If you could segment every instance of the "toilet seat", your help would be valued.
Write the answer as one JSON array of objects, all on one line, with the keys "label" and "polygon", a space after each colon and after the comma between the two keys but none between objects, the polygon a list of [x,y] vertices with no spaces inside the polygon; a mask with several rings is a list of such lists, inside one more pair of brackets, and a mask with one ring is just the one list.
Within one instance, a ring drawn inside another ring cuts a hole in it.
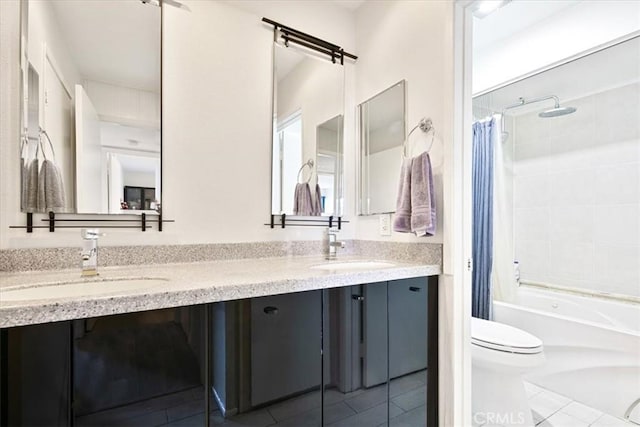
[{"label": "toilet seat", "polygon": [[471,341],[474,345],[485,348],[509,353],[522,354],[535,354],[542,353],[543,349],[543,344],[540,339],[524,331],[508,325],[476,318],[472,318],[471,331],[472,336]]}]

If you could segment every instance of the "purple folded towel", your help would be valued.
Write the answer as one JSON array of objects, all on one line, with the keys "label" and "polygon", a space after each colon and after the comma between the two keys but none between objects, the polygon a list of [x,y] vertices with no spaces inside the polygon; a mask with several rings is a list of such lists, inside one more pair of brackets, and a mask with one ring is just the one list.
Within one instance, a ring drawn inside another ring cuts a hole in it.
[{"label": "purple folded towel", "polygon": [[400,179],[397,198],[396,210],[393,225],[393,230],[397,232],[411,232],[411,202],[411,180],[412,158],[403,158],[403,162],[401,168]]},{"label": "purple folded towel", "polygon": [[436,203],[433,182],[432,169],[428,152],[425,152],[413,159],[410,178],[411,184],[411,231],[415,232],[417,236],[434,236],[436,229]]}]

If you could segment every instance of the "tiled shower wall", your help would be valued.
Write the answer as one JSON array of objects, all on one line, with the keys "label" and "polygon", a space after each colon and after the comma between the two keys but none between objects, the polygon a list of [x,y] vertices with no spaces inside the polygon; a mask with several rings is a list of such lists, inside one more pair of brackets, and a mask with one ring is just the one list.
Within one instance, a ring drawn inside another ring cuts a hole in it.
[{"label": "tiled shower wall", "polygon": [[579,109],[574,114],[553,118],[539,118],[537,111],[518,116],[515,121],[514,186],[514,234],[516,259],[520,262],[522,282],[534,282],[629,295],[640,297],[640,82],[627,85],[562,103]]}]

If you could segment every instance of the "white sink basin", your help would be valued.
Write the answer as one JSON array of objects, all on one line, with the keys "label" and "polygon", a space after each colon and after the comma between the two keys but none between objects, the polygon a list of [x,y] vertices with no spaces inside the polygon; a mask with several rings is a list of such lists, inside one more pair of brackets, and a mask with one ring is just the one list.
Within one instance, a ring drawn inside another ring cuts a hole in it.
[{"label": "white sink basin", "polygon": [[4,303],[9,302],[32,300],[37,300],[58,299],[111,294],[120,294],[135,290],[139,290],[150,289],[157,286],[166,284],[169,280],[160,278],[148,278],[144,277],[134,278],[115,279],[99,278],[79,279],[75,281],[69,281],[60,283],[38,284],[27,286],[15,287],[0,289],[0,302]]},{"label": "white sink basin", "polygon": [[395,266],[395,264],[387,262],[369,261],[354,261],[352,262],[328,262],[324,264],[316,265],[309,268],[314,269],[332,271],[350,271],[378,269],[390,268]]}]

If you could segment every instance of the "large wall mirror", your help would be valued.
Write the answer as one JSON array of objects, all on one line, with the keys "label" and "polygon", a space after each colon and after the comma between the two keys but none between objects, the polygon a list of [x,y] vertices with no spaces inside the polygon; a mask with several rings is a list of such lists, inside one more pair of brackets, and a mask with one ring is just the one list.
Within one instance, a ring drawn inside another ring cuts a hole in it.
[{"label": "large wall mirror", "polygon": [[406,132],[405,107],[405,81],[403,80],[366,101],[358,105],[359,133],[360,138],[359,157],[359,215],[370,215],[395,212],[396,206],[396,197],[400,172],[403,145]]},{"label": "large wall mirror", "polygon": [[339,64],[292,46],[288,47],[276,42],[274,48],[274,83],[273,106],[274,111],[272,165],[272,214],[282,214],[304,216],[341,216],[343,211],[343,120],[344,98],[344,68]]},{"label": "large wall mirror", "polygon": [[23,0],[22,63],[24,88],[23,127],[21,142],[22,189],[21,206],[23,212],[47,212],[115,214],[159,211],[161,202],[161,97],[161,8],[147,2],[114,0],[87,1],[71,0]]}]

